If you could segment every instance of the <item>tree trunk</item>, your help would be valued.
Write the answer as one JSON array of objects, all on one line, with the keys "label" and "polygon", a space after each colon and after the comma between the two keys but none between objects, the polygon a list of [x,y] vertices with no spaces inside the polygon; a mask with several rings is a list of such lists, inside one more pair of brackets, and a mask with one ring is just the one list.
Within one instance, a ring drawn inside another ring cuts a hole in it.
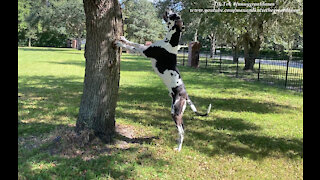
[{"label": "tree trunk", "polygon": [[210,58],[211,58],[215,55],[216,45],[216,40],[214,34],[212,33],[210,37]]},{"label": "tree trunk", "polygon": [[259,54],[259,50],[260,48],[261,42],[260,38],[254,41],[250,36],[248,32],[244,34],[243,38],[244,56],[245,61],[245,65],[243,69],[244,70],[254,70],[255,59],[257,58]]},{"label": "tree trunk", "polygon": [[245,57],[245,65],[243,69],[244,70],[246,71],[251,70],[253,71],[255,62],[255,57]]},{"label": "tree trunk", "polygon": [[28,47],[31,47],[31,38],[29,37],[28,43]]},{"label": "tree trunk", "polygon": [[198,42],[191,42],[190,44],[189,42],[188,53],[188,66],[195,67],[193,68],[198,68],[199,66],[199,62],[200,52],[201,44]]},{"label": "tree trunk", "polygon": [[254,40],[249,32],[247,32],[243,35],[243,39],[242,39],[244,50],[245,62],[245,66],[243,70],[253,70],[254,65],[255,63],[255,59],[258,57],[261,44],[263,40],[263,25],[264,21],[261,21],[256,23],[256,27],[253,26],[252,28],[257,28],[257,30],[256,39]]},{"label": "tree trunk", "polygon": [[77,50],[81,50],[81,38],[79,37],[77,38],[76,39],[77,43],[76,48],[77,46]]},{"label": "tree trunk", "polygon": [[232,46],[233,59],[233,63],[237,63],[238,62],[239,54],[239,45],[237,44]]},{"label": "tree trunk", "polygon": [[260,46],[259,48],[255,47],[249,47],[251,48],[246,51],[245,47],[244,49],[244,53],[245,65],[243,69],[244,70],[252,70],[253,72],[254,68],[255,60],[257,58]]},{"label": "tree trunk", "polygon": [[194,42],[197,42],[198,34],[198,30],[196,29],[194,36]]},{"label": "tree trunk", "polygon": [[110,142],[111,141],[115,131],[115,111],[118,94],[120,75],[120,48],[116,48],[112,45],[115,38],[119,38],[123,33],[123,28],[121,11],[118,0],[84,0],[84,8],[86,16],[86,30],[87,32],[85,50],[86,65],[85,72],[83,93],[80,105],[79,113],[76,125],[76,131],[79,132],[86,129],[93,130],[98,137],[106,142]]}]

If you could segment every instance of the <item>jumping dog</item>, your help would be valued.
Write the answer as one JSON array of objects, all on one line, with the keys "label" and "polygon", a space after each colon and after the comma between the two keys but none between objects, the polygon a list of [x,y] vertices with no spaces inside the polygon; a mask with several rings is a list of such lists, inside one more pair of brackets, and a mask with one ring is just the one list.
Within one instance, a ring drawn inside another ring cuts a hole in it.
[{"label": "jumping dog", "polygon": [[169,91],[169,95],[172,99],[171,112],[172,117],[175,123],[179,134],[178,147],[174,149],[180,152],[184,137],[184,128],[183,121],[182,117],[186,107],[187,102],[195,114],[201,116],[207,116],[211,109],[211,103],[209,106],[206,113],[202,114],[198,113],[196,108],[190,99],[188,95],[180,74],[178,68],[176,67],[177,63],[177,55],[179,47],[179,43],[184,26],[181,18],[178,14],[174,13],[170,10],[171,11],[166,11],[163,17],[169,30],[164,39],[155,42],[149,46],[144,45],[135,43],[128,41],[125,37],[121,36],[120,39],[115,41],[115,46],[125,48],[131,52],[140,54],[146,57],[151,59],[152,66],[156,74],[158,74]]}]

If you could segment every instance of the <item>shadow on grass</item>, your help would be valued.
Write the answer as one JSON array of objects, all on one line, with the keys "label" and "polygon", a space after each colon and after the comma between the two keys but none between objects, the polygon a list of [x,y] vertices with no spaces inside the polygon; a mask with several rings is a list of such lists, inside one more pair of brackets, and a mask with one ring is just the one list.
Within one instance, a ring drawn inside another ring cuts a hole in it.
[{"label": "shadow on grass", "polygon": [[[214,156],[220,154],[233,154],[241,157],[245,157],[249,158],[253,160],[260,160],[267,157],[272,157],[303,158],[303,143],[301,139],[280,138],[265,136],[261,136],[256,132],[233,134],[226,133],[220,132],[209,133],[205,131],[190,129],[186,132],[187,134],[185,140],[186,140],[184,145],[193,147],[194,149],[210,156]],[[238,127],[230,125],[232,126],[228,130],[237,129],[238,132]],[[248,130],[248,128],[244,128],[244,129]],[[246,125],[240,125],[243,126],[248,126]]]},{"label": "shadow on grass", "polygon": [[[70,179],[77,177],[77,179],[86,179],[105,178],[126,179],[132,176],[134,172],[135,167],[131,165],[125,165],[126,161],[123,157],[124,152],[116,154],[107,156],[101,156],[97,159],[89,161],[84,161],[78,158],[70,158],[52,157],[44,159],[40,158],[32,163],[47,164],[54,164],[54,167],[47,168],[42,170],[36,170],[31,166],[31,162],[26,162],[22,166],[23,170],[23,174],[21,176],[30,179],[34,178],[39,179],[63,178]],[[130,149],[125,150],[131,153],[137,149],[134,148]],[[59,162],[56,164],[51,162]]]},{"label": "shadow on grass", "polygon": [[19,122],[18,125],[18,136],[30,136],[28,135],[38,136],[42,134],[44,134],[54,130],[57,126],[56,124],[51,124],[39,122],[34,122],[30,123],[30,122],[27,123],[23,122]]},{"label": "shadow on grass", "polygon": [[[303,143],[301,139],[279,138],[268,136],[263,136],[259,135],[259,131],[262,130],[262,127],[239,118],[227,118],[213,117],[210,114],[209,117],[201,118],[195,116],[188,108],[184,116],[185,132],[185,141],[184,145],[209,156],[214,156],[220,154],[233,154],[242,157],[246,157],[255,160],[259,160],[268,157],[281,157],[294,158],[303,156]],[[118,105],[123,109],[136,110],[140,112],[134,113],[124,111],[118,113],[119,118],[125,118],[130,121],[158,128],[162,130],[160,138],[166,139],[166,143],[170,146],[175,146],[176,144],[175,138],[177,133],[174,123],[170,115],[170,107],[163,108],[148,106],[141,106],[141,104],[150,104],[151,102],[141,100],[134,103],[127,103],[124,105]],[[160,107],[166,103],[160,96]],[[128,96],[139,98],[132,91]],[[231,103],[230,108],[222,107],[224,109],[233,109]],[[266,113],[264,109],[263,111],[253,111],[255,112]],[[251,107],[257,106],[254,102]],[[268,109],[271,110],[277,113],[277,110]],[[122,94],[122,96],[126,96],[126,94]],[[127,98],[123,97],[122,98],[127,100]]]},{"label": "shadow on grass", "polygon": [[[261,128],[253,124],[248,123],[242,119],[235,119],[207,118],[204,120],[192,120],[194,116],[190,109],[188,109],[184,117],[186,126],[186,145],[198,150],[206,154],[210,155],[218,153],[235,153],[241,156],[257,157],[262,153],[266,156],[275,151],[285,154],[290,151],[302,157],[302,141],[293,139],[280,139],[255,135]],[[75,81],[75,78],[57,78],[50,76],[35,76],[31,77],[19,77],[19,92],[20,96],[18,99],[19,111],[27,113],[18,116],[20,122],[18,128],[19,136],[36,135],[52,131],[55,124],[65,123],[65,116],[69,119],[67,124],[74,123],[77,117],[79,103],[82,90],[82,83]],[[142,87],[136,86],[120,87],[119,101],[118,107],[124,109],[116,113],[119,118],[124,117],[128,120],[146,125],[151,125],[164,131],[173,130],[175,133],[175,126],[170,115],[170,105],[171,101],[165,88],[161,88],[158,86]],[[218,109],[222,110],[239,112],[244,111],[259,113],[278,113],[279,106],[275,104],[257,102],[247,99],[208,99],[195,96],[193,101],[201,112],[210,101],[213,106],[213,111]],[[209,135],[204,127],[214,128],[216,130],[228,130],[236,132],[250,131],[253,134],[243,134],[230,137],[225,133]],[[164,132],[165,138],[171,139],[168,143],[172,145],[176,143],[174,139],[175,135]],[[39,122],[29,123],[20,121],[29,119],[46,120],[52,124]],[[128,112],[128,110],[144,110],[145,114]],[[216,147],[215,150],[208,148],[206,143],[209,143]],[[48,120],[41,118],[50,116]],[[202,131],[195,131],[198,127]],[[239,147],[232,143],[238,143]],[[281,106],[280,108],[290,108]],[[193,121],[198,122],[193,125]],[[247,145],[243,148],[241,145]],[[261,141],[265,143],[258,143]]]},{"label": "shadow on grass", "polygon": [[[115,140],[113,143],[107,145],[96,139],[90,141],[84,140],[87,144],[84,146],[79,146],[81,138],[74,137],[70,131],[71,127],[60,125],[58,127],[62,129],[43,137],[33,138],[27,138],[20,140],[19,145],[18,161],[19,179],[44,179],[61,178],[74,179],[75,176],[79,179],[106,178],[123,179],[127,179],[136,175],[136,169],[140,166],[144,166],[152,168],[156,171],[162,166],[171,164],[168,161],[154,156],[144,144],[149,143],[153,140],[159,137],[144,137],[130,138],[125,136],[120,133],[116,133]],[[58,142],[54,137],[59,134],[61,137]],[[139,146],[135,146],[134,144],[140,144]],[[52,126],[48,122],[47,125]],[[121,142],[125,142],[124,146]]]},{"label": "shadow on grass", "polygon": [[[26,136],[30,135],[34,135],[52,130],[52,126],[41,125],[44,122],[54,124],[67,124],[74,123],[78,115],[78,110],[80,103],[80,99],[82,92],[83,84],[79,82],[77,77],[59,78],[52,76],[19,76],[18,83],[18,123],[19,121],[18,130],[18,136],[22,135]],[[33,125],[29,123],[33,121]]]},{"label": "shadow on grass", "polygon": [[206,126],[213,127],[218,130],[228,130],[237,132],[246,131],[254,131],[261,130],[261,127],[258,126],[254,124],[250,123],[247,122],[242,119],[234,118],[217,118],[214,120],[201,120],[201,125]]},{"label": "shadow on grass", "polygon": [[[225,98],[204,98],[197,95],[189,95],[190,98],[196,106],[199,111],[205,111],[207,107],[211,102],[213,110],[220,110],[236,112],[251,112],[263,114],[270,113],[282,113],[283,109],[290,110],[294,110],[294,107],[279,104],[271,102],[259,102],[252,99]],[[163,106],[171,107],[171,99],[168,95],[168,93],[166,89],[159,86],[153,86],[148,87],[134,86],[120,87],[120,94],[119,101],[123,101],[128,102],[132,101],[135,102],[147,103],[151,103],[155,102]]]}]

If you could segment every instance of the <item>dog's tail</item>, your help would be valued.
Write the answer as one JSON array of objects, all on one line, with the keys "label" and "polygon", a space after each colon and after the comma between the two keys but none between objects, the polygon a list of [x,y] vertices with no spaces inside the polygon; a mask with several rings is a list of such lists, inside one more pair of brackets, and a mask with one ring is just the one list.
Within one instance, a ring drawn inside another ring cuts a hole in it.
[{"label": "dog's tail", "polygon": [[187,102],[190,106],[194,113],[199,116],[207,116],[210,112],[211,108],[211,104],[209,104],[207,111],[205,114],[200,114],[202,113],[197,112],[197,110],[195,106],[189,98],[187,101]]}]

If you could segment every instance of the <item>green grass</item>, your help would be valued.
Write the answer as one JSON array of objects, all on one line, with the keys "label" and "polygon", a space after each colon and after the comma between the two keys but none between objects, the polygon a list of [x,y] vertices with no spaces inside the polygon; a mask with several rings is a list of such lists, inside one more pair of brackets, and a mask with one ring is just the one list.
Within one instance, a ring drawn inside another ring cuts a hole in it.
[{"label": "green grass", "polygon": [[18,165],[18,173],[19,179],[303,179],[303,94],[255,82],[248,82],[204,69],[196,69],[179,66],[180,71],[189,95],[199,111],[204,112],[210,102],[213,106],[211,114],[207,117],[196,117],[188,107],[184,115],[185,129],[185,139],[182,150],[179,154],[172,149],[176,146],[177,131],[170,115],[170,99],[166,88],[152,70],[150,61],[139,56],[127,54],[122,54],[119,98],[116,110],[116,123],[124,127],[128,127],[132,131],[135,138],[140,139],[139,143],[112,144],[104,146],[99,151],[95,151],[98,145],[93,145],[87,150],[79,148],[80,153],[74,156],[52,153],[53,145],[48,139],[57,135],[57,128],[73,128],[77,118],[82,92],[85,65],[84,52],[72,49],[54,48],[18,48]]}]

